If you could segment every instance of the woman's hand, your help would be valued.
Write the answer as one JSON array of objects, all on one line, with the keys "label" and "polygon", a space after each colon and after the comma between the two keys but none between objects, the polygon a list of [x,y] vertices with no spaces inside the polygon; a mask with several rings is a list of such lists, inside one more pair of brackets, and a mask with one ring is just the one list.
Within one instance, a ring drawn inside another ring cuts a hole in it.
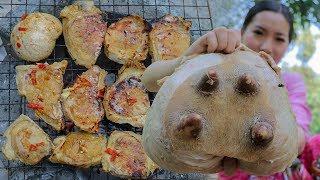
[{"label": "woman's hand", "polygon": [[192,44],[184,54],[185,55],[191,55],[205,53],[212,53],[217,52],[226,53],[230,53],[234,52],[236,48],[240,45],[241,39],[241,34],[239,30],[228,29],[224,27],[218,27],[209,32],[201,37]]},{"label": "woman's hand", "polygon": [[[187,56],[192,55],[204,53],[211,53],[215,52],[230,53],[234,52],[236,48],[240,45],[241,36],[239,31],[225,28],[226,27],[218,27],[209,32],[195,41],[187,50],[183,55]],[[178,59],[167,61],[158,61],[152,64],[147,68],[142,77],[142,81],[146,87],[147,87],[148,91],[155,92],[159,90],[160,86],[157,82],[162,79],[166,76],[170,76],[179,65],[183,62],[183,58],[176,58]]]}]

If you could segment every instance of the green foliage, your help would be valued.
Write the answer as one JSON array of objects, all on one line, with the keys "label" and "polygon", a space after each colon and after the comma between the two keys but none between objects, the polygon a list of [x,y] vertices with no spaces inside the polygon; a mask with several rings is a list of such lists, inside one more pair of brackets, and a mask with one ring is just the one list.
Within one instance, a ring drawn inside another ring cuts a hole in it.
[{"label": "green foliage", "polygon": [[[319,28],[320,24],[320,10],[319,5],[320,7],[320,1],[318,0],[278,0],[278,1],[283,3],[288,6],[291,10],[294,17],[294,19],[296,27],[300,26],[305,27],[310,25],[311,23],[317,25]],[[255,0],[257,2],[262,0]]]},{"label": "green foliage", "polygon": [[292,71],[298,72],[304,76],[304,78],[306,85],[308,89],[307,96],[308,104],[311,109],[313,117],[312,123],[310,129],[311,127],[311,131],[314,135],[316,133],[320,133],[320,76],[314,73],[312,69],[308,67],[300,67],[296,66],[289,69]]},{"label": "green foliage", "polygon": [[320,24],[320,10],[319,5],[320,7],[320,1],[318,0],[287,0],[286,2],[285,0],[285,4],[289,6],[292,11],[294,15],[294,20],[295,20],[297,24],[299,24],[303,27],[310,25],[310,23],[316,24],[319,28]]},{"label": "green foliage", "polygon": [[316,49],[316,41],[317,37],[311,33],[310,28],[309,26],[308,28],[306,28],[301,32],[300,33],[297,39],[297,42],[296,42],[299,49],[297,56],[297,58],[301,61],[303,66],[306,66],[308,62],[314,53]]}]

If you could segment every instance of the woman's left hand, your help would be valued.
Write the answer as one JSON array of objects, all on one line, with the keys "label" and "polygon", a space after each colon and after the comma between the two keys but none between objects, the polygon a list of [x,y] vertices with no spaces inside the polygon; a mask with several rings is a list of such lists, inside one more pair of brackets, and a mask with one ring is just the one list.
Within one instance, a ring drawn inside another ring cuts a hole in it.
[{"label": "woman's left hand", "polygon": [[206,34],[202,36],[193,43],[184,54],[188,56],[191,55],[199,54],[204,53],[212,53],[217,52],[226,53],[230,53],[234,52],[236,48],[240,45],[241,39],[241,34],[239,30],[229,29],[228,29],[224,27],[219,27],[214,29]]}]

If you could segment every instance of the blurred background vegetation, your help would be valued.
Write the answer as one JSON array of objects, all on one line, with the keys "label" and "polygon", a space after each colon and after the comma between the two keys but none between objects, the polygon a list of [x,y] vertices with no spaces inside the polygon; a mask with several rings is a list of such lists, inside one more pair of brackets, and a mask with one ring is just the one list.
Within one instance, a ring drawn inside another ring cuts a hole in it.
[{"label": "blurred background vegetation", "polygon": [[[308,103],[312,111],[313,118],[311,128],[310,126],[312,134],[320,133],[320,0],[281,0],[281,2],[288,6],[291,10],[294,17],[294,25],[296,36],[289,48],[290,51],[284,59],[287,59],[279,65],[286,71],[293,71],[301,73],[304,77],[308,90]],[[247,12],[258,0],[225,0],[223,1],[219,1],[219,9],[212,9],[214,26],[225,26],[229,28],[241,28],[244,19]],[[315,28],[318,33],[314,33]],[[318,50],[316,49],[318,44]],[[312,59],[312,64],[310,61]]]},{"label": "blurred background vegetation", "polygon": [[[301,61],[301,66],[296,66],[290,67],[289,70],[293,71],[298,72],[304,75],[305,80],[308,90],[308,102],[313,114],[313,119],[312,124],[310,128],[312,133],[320,133],[320,75],[315,73],[308,65],[308,61],[309,61],[316,51],[316,44],[319,39],[319,35],[315,35],[311,33],[310,28],[312,26],[320,27],[320,0],[291,0],[283,2],[288,5],[292,11],[294,15],[296,34],[297,34],[296,38],[294,42],[298,48],[297,59]],[[318,59],[317,63],[320,63],[320,59]]]}]

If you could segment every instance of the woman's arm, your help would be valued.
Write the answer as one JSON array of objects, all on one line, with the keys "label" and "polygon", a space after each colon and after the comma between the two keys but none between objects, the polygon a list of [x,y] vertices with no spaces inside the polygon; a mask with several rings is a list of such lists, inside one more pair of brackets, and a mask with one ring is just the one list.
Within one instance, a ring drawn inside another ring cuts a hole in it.
[{"label": "woman's arm", "polygon": [[307,136],[308,134],[309,136],[310,131],[309,127],[311,122],[312,116],[310,109],[307,103],[307,90],[303,80],[303,78],[300,74],[296,73],[283,73],[282,77],[285,83],[286,87],[288,91],[289,98],[291,105],[293,111],[296,117],[296,120]]},{"label": "woman's arm", "polygon": [[153,63],[149,66],[148,67],[143,74],[141,79],[143,84],[144,84],[148,91],[152,92],[156,92],[160,89],[161,85],[160,86],[157,82],[162,79],[166,77],[166,76],[170,76],[180,64],[181,60],[181,58],[178,58],[178,59],[162,61],[157,61]]},{"label": "woman's arm", "polygon": [[302,77],[300,74],[296,73],[283,73],[282,77],[285,83],[285,85],[288,91],[289,100],[291,105],[292,110],[295,115],[297,123],[299,126],[299,134],[303,134],[303,138],[300,140],[304,142],[301,142],[300,151],[303,150],[305,142],[309,137],[310,135],[310,131],[309,127],[312,119],[312,115],[307,103],[307,90]]}]

